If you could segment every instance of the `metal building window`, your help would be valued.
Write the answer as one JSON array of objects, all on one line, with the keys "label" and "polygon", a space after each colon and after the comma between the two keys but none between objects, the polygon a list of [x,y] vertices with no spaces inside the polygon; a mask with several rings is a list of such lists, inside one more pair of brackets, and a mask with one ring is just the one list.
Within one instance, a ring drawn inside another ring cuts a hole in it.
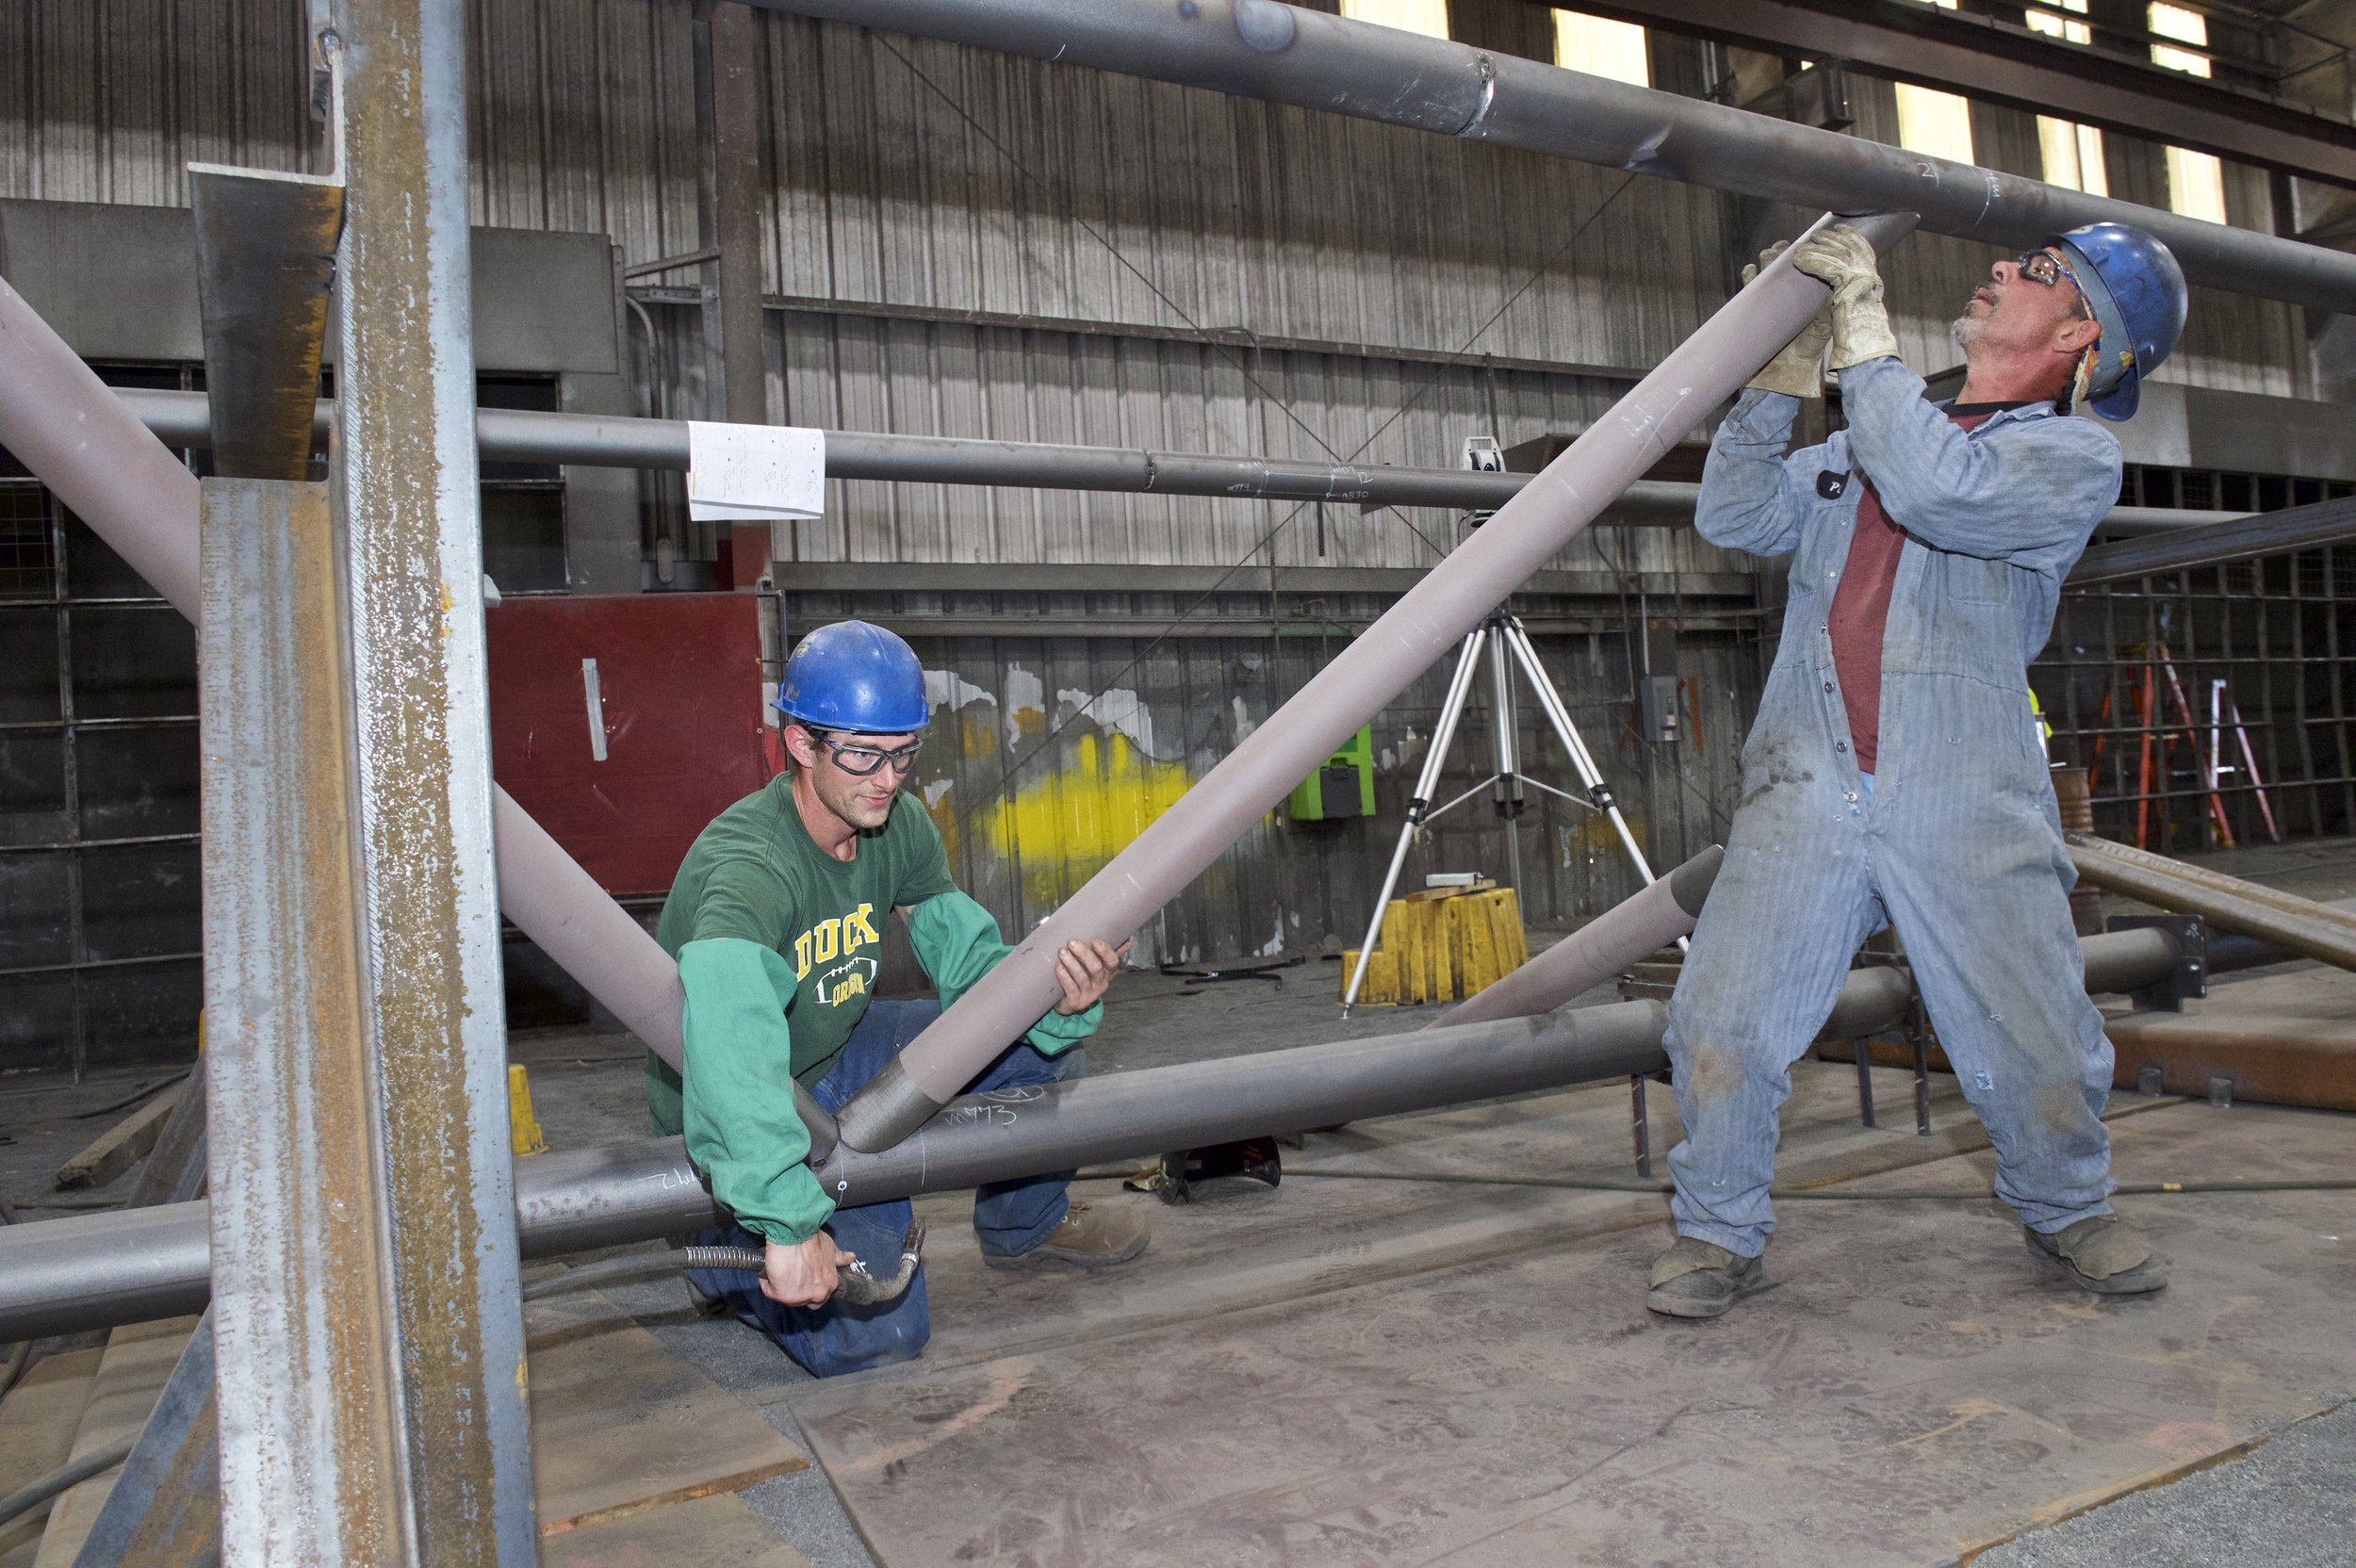
[{"label": "metal building window", "polygon": [[[2163,3],[2151,3],[2148,8],[2149,29],[2158,36],[2176,39],[2205,50],[2209,42],[2205,17],[2199,12]],[[2155,64],[2200,77],[2210,77],[2213,69],[2207,55],[2154,43],[2151,48],[2151,57]]]},{"label": "metal building window", "polygon": [[1347,18],[1445,39],[1449,36],[1447,0],[1340,0],[1340,14]]},{"label": "metal building window", "polygon": [[2170,209],[2178,214],[2221,224],[2228,221],[2220,159],[2217,156],[2169,145],[2164,150]]},{"label": "metal building window", "polygon": [[1969,101],[1961,96],[1899,82],[1895,87],[1900,145],[1909,150],[1964,164],[1975,164]]},{"label": "metal building window", "polygon": [[2106,167],[2101,130],[2040,115],[2037,122],[2043,175],[2047,183],[2100,196],[2108,196]]},{"label": "metal building window", "polygon": [[1558,8],[1553,12],[1556,28],[1556,64],[1574,71],[1644,87],[1651,85],[1645,30],[1642,25],[1612,21]]}]

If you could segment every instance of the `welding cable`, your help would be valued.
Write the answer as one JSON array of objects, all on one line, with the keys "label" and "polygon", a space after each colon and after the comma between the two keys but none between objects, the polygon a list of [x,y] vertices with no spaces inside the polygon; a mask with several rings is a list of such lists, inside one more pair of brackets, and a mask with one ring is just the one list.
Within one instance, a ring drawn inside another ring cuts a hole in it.
[{"label": "welding cable", "polygon": [[101,1449],[68,1463],[41,1477],[17,1492],[0,1499],[0,1527],[92,1477],[103,1473],[126,1461],[139,1436],[135,1432]]},{"label": "welding cable", "polygon": [[[686,1246],[661,1252],[634,1253],[586,1264],[524,1285],[521,1299],[530,1301],[563,1293],[668,1277],[683,1269],[739,1271],[758,1275],[765,1271],[765,1254],[760,1250],[727,1246]],[[874,1305],[898,1298],[907,1290],[921,1261],[923,1225],[914,1222],[904,1239],[899,1269],[893,1276],[879,1278],[871,1273],[862,1258],[842,1267],[834,1298],[851,1305]]]},{"label": "welding cable", "polygon": [[[1283,1172],[1286,1178],[1305,1177],[1487,1185],[1513,1185],[1667,1196],[1676,1190],[1671,1184],[1630,1179],[1517,1177],[1490,1175],[1326,1170],[1294,1167]],[[2316,1181],[2238,1181],[2121,1184],[2114,1189],[2116,1195],[2140,1196],[2356,1190],[2356,1180],[2324,1180]],[[1767,1195],[1777,1200],[1845,1201],[1894,1200],[1931,1201],[1994,1198],[1992,1189],[1892,1189],[1848,1191],[1828,1187],[1771,1187]]]}]

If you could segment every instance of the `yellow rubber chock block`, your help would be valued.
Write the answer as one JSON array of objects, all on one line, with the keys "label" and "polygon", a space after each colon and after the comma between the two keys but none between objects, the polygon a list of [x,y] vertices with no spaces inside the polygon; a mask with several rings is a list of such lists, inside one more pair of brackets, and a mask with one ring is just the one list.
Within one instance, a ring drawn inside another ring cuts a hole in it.
[{"label": "yellow rubber chock block", "polygon": [[534,1115],[526,1070],[521,1064],[511,1064],[509,1068],[509,1091],[512,1152],[518,1157],[546,1152],[547,1146],[543,1131]]}]

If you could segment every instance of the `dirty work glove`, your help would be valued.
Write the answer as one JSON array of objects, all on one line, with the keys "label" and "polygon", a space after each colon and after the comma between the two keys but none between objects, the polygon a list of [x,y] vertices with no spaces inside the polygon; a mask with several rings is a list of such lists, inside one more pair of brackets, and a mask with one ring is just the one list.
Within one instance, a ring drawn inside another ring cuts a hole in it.
[{"label": "dirty work glove", "polygon": [[[1831,302],[1829,298],[1808,323],[1747,385],[1753,388],[1805,398],[1822,397],[1822,360],[1832,331]],[[1759,264],[1742,269],[1742,283],[1746,286],[1790,244],[1786,241],[1777,241],[1760,253]]]},{"label": "dirty work glove", "polygon": [[1832,335],[1828,368],[1836,371],[1879,357],[1895,357],[1899,351],[1883,304],[1883,287],[1871,243],[1854,227],[1841,222],[1800,240],[1793,256],[1795,268],[1831,286]]}]

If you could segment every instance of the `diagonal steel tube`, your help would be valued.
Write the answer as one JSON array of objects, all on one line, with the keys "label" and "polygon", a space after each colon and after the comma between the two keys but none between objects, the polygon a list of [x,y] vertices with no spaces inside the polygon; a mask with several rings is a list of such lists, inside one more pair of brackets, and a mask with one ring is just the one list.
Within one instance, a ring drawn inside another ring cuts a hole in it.
[{"label": "diagonal steel tube", "polygon": [[766,8],[1524,149],[1813,208],[1915,210],[1926,230],[2021,249],[2063,230],[2104,219],[2135,224],[2168,244],[2193,283],[2335,311],[2356,311],[2356,256],[1931,156],[1925,154],[1407,31],[1261,0],[754,0]]},{"label": "diagonal steel tube", "polygon": [[[841,1137],[852,1147],[874,1152],[909,1135],[1058,1000],[1054,956],[1070,939],[1120,939],[1141,925],[1370,717],[1405,689],[1804,327],[1826,298],[1824,286],[1792,268],[1788,250],[1672,353],[1573,445],[1155,821],[851,1100],[838,1118]],[[1883,214],[1854,220],[1883,253],[1914,226],[1912,214]]]}]

